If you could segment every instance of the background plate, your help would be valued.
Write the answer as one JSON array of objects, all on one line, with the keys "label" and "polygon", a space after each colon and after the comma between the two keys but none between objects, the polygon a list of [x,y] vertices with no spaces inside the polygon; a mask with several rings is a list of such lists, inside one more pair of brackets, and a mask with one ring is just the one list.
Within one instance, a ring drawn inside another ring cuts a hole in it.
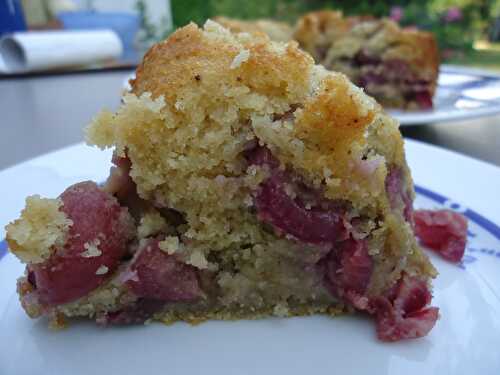
[{"label": "background plate", "polygon": [[434,100],[434,109],[427,111],[405,111],[389,110],[388,112],[400,121],[401,125],[412,125],[461,120],[496,114],[500,112],[500,75],[486,70],[455,66],[445,65],[441,65],[437,88]]},{"label": "background plate", "polygon": [[[499,374],[500,358],[495,348],[500,347],[500,242],[498,190],[500,186],[500,169],[464,156],[412,141],[406,141],[407,157],[418,187],[416,205],[423,207],[448,207],[465,213],[471,221],[468,246],[464,262],[459,266],[448,263],[429,253],[440,274],[434,284],[434,304],[440,307],[442,317],[428,336],[417,340],[387,344],[376,341],[373,322],[362,316],[331,318],[318,316],[301,318],[227,322],[208,322],[195,327],[180,323],[167,327],[156,325],[103,329],[84,322],[73,324],[69,329],[59,332],[48,331],[45,320],[31,321],[21,309],[15,293],[15,280],[23,271],[23,266],[0,246],[0,375],[48,374],[139,374],[144,373],[171,374],[246,374],[363,373],[420,375],[424,373],[461,374]],[[0,194],[3,198],[0,219],[1,227],[18,215],[26,195],[36,193],[46,196],[56,196],[68,185],[85,179],[104,180],[109,170],[111,153],[79,145],[49,154],[0,172]],[[1,228],[0,239],[5,234]]]}]

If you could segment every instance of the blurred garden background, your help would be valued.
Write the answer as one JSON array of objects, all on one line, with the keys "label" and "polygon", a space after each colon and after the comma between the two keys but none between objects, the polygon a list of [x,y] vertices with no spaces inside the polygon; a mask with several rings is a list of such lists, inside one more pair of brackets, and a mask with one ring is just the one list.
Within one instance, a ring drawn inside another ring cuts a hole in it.
[{"label": "blurred garden background", "polygon": [[[440,46],[442,62],[490,69],[500,71],[500,0],[347,0],[142,0],[10,0],[1,7],[4,0],[0,0],[0,15],[7,9],[5,4],[22,4],[26,27],[18,29],[8,29],[0,22],[0,36],[4,32],[27,29],[31,31],[53,29],[93,28],[107,26],[117,32],[126,48],[134,57],[130,61],[137,63],[148,48],[154,43],[164,38],[176,28],[193,21],[202,25],[208,17],[223,16],[244,19],[269,18],[292,23],[303,14],[310,11],[324,9],[333,9],[342,11],[346,15],[371,15],[377,17],[388,17],[405,27],[417,27],[434,33]],[[76,27],[70,20],[78,21]]]},{"label": "blurred garden background", "polygon": [[304,12],[321,9],[332,9],[341,10],[345,15],[368,14],[380,17],[389,17],[398,22],[403,26],[415,26],[435,33],[440,46],[443,62],[486,68],[500,71],[500,0],[410,0],[376,1],[372,0],[352,1],[330,0],[261,0],[245,1],[223,0],[170,0],[172,9],[174,27],[183,26],[191,20],[201,24],[208,18],[220,15],[244,19],[265,18],[272,18],[292,23]]}]

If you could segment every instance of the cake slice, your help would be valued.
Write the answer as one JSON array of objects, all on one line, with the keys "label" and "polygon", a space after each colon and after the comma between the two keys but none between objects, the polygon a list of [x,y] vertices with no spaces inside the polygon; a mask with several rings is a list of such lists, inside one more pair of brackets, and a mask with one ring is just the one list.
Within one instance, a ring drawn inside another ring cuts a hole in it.
[{"label": "cake slice", "polygon": [[56,199],[29,197],[20,217],[6,227],[10,250],[27,265],[25,274],[17,282],[22,305],[30,317],[47,316],[52,326],[62,326],[69,317],[88,317],[103,325],[140,323],[155,320],[169,323],[179,320],[196,323],[209,319],[229,319],[296,316],[320,313],[331,315],[360,311],[374,318],[379,339],[389,341],[425,336],[438,319],[438,308],[428,306],[431,300],[430,280],[437,273],[417,243],[412,230],[413,187],[397,122],[342,74],[327,71],[293,43],[272,43],[266,35],[235,34],[209,20],[202,30],[192,24],[176,31],[165,41],[152,47],[138,68],[129,93],[116,113],[105,111],[99,114],[85,132],[89,144],[114,149],[110,178],[101,186],[89,181],[71,186]]},{"label": "cake slice", "polygon": [[432,99],[436,89],[439,66],[439,54],[435,38],[431,33],[415,29],[401,28],[390,19],[376,19],[372,17],[345,17],[338,11],[320,11],[304,15],[297,23],[293,38],[298,41],[301,47],[312,55],[317,63],[323,65],[328,69],[345,73],[354,83],[364,88],[366,93],[376,98],[378,102],[387,107],[407,109],[432,109]]},{"label": "cake slice", "polygon": [[293,29],[290,25],[284,22],[268,19],[244,20],[229,18],[220,16],[213,19],[215,21],[232,32],[235,33],[240,33],[244,32],[253,34],[258,32],[267,34],[271,40],[281,42],[287,42],[292,39]]}]

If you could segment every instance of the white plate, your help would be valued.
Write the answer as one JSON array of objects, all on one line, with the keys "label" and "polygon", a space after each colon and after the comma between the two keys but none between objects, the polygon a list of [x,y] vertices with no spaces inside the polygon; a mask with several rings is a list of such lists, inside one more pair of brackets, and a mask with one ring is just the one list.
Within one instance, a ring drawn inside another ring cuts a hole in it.
[{"label": "white plate", "polygon": [[496,74],[490,71],[464,67],[445,65],[441,65],[436,93],[434,99],[434,109],[426,111],[407,111],[389,110],[388,112],[400,121],[401,125],[413,125],[434,123],[468,119],[497,114],[500,113],[500,74]]},{"label": "white plate", "polygon": [[[49,374],[174,374],[306,374],[323,373],[420,374],[500,374],[500,368],[500,273],[500,227],[500,210],[498,196],[500,185],[500,170],[493,166],[453,153],[412,141],[406,141],[407,154],[418,189],[417,205],[423,207],[448,207],[464,212],[470,219],[469,243],[464,261],[459,267],[430,254],[440,274],[435,283],[433,303],[440,307],[442,317],[428,336],[421,339],[388,344],[376,341],[373,321],[361,316],[330,318],[320,316],[301,318],[229,322],[210,322],[194,327],[181,323],[168,327],[158,325],[103,329],[89,323],[78,323],[61,332],[48,332],[45,320],[34,321],[27,318],[20,306],[15,293],[15,280],[23,271],[23,266],[11,255],[0,249],[0,286],[0,375]],[[17,216],[28,194],[39,193],[46,196],[56,196],[68,185],[84,179],[104,180],[108,172],[110,153],[78,145],[27,162],[0,173],[1,226]]]}]

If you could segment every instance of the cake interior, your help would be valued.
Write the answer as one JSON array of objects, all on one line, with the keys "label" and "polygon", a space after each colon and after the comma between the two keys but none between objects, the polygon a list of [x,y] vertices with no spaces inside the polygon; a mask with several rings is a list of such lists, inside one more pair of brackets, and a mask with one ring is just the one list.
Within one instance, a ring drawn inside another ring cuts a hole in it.
[{"label": "cake interior", "polygon": [[[98,287],[74,301],[71,295],[52,298],[42,293],[44,274],[37,263],[28,265],[26,275],[19,279],[18,286],[23,306],[32,317],[47,316],[54,327],[63,326],[68,317],[88,317],[103,325],[142,323],[153,320],[169,323],[180,320],[196,323],[209,319],[258,318],[271,315],[283,317],[321,313],[332,315],[360,310],[377,315],[376,305],[388,292],[408,284],[424,291],[423,307],[429,302],[428,279],[435,271],[417,246],[410,226],[412,198],[410,181],[403,167],[390,164],[383,184],[392,214],[383,219],[376,205],[326,197],[324,182],[310,181],[290,166],[284,165],[250,128],[241,131],[246,135],[228,135],[226,147],[237,149],[237,157],[230,162],[231,173],[198,176],[189,182],[189,194],[184,186],[179,186],[175,196],[168,195],[168,200],[155,187],[147,195],[140,191],[132,176],[139,180],[126,149],[121,156],[115,151],[110,177],[102,187],[86,181],[71,187],[57,199],[30,198],[38,208],[27,207],[17,226],[25,230],[28,222],[34,230],[44,225],[40,220],[53,218],[60,208],[70,210],[54,225],[63,231],[61,253],[71,262],[73,241],[85,237],[77,243],[78,257],[93,260],[91,264],[96,270],[90,277],[82,270],[80,278],[72,267],[62,271],[61,289],[66,289],[68,277],[76,277]],[[161,110],[153,105],[163,102],[146,95],[139,98],[128,96],[123,109],[112,121],[130,121],[136,130],[150,127],[152,134],[158,131],[150,126],[156,122],[150,115],[161,116]],[[103,244],[112,243],[116,233],[126,240],[125,250],[114,267],[102,263]],[[91,225],[119,207],[121,211],[110,233],[95,226],[86,235],[80,227]],[[384,163],[374,155],[361,158],[363,173],[373,174]],[[300,107],[294,105],[286,112],[269,117],[270,122],[294,122],[294,112]],[[76,210],[85,210],[86,221],[79,220],[71,210],[71,203],[87,200],[91,201]],[[22,237],[10,228],[10,243],[23,247]],[[102,129],[104,114],[94,122]],[[188,215],[194,204],[196,215]]]}]

